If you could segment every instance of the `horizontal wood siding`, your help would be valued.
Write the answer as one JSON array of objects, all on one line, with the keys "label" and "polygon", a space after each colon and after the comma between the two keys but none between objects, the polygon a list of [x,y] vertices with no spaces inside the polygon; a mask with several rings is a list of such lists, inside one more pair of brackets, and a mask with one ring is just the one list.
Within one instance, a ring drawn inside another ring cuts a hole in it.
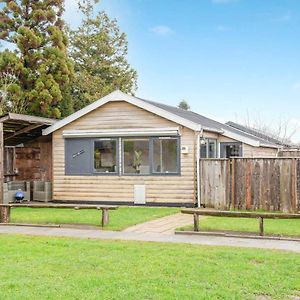
[{"label": "horizontal wood siding", "polygon": [[255,147],[245,144],[243,144],[243,157],[249,158],[254,157],[276,157],[278,152],[278,150],[274,148],[262,147]]},{"label": "horizontal wood siding", "polygon": [[189,147],[189,153],[181,155],[181,176],[74,176],[65,176],[65,170],[64,147],[64,140],[62,136],[63,130],[106,129],[140,128],[175,127],[179,125],[153,114],[125,102],[118,101],[109,103],[73,122],[53,133],[53,151],[54,155],[53,164],[53,194],[54,200],[104,201],[114,201],[133,202],[133,190],[135,184],[145,184],[146,188],[146,202],[183,203],[195,203],[195,191],[194,187],[195,183],[195,135],[193,131],[186,128],[180,128],[181,134],[181,144]]}]

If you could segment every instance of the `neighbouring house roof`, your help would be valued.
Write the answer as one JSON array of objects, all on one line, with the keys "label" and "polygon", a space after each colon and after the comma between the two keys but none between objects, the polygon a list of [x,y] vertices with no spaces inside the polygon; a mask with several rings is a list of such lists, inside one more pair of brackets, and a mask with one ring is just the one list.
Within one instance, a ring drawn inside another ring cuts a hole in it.
[{"label": "neighbouring house roof", "polygon": [[253,128],[250,128],[246,126],[230,121],[229,121],[225,123],[234,128],[242,131],[246,133],[250,134],[254,136],[262,139],[268,142],[281,146],[290,147],[290,145],[272,137]]},{"label": "neighbouring house roof", "polygon": [[42,130],[54,124],[57,120],[46,118],[40,117],[21,114],[11,113],[7,113],[7,114],[0,116],[0,123],[3,123],[3,128],[4,142],[5,146],[13,146],[27,142],[40,136],[42,136]]},{"label": "neighbouring house roof", "polygon": [[92,111],[109,102],[118,101],[125,101],[136,106],[181,125],[196,131],[202,131],[202,130],[214,132],[247,144],[257,147],[261,146],[275,148],[279,146],[275,144],[232,127],[203,116],[194,112],[152,101],[146,100],[126,94],[118,90],[118,91],[113,92],[89,105],[49,127],[42,131],[44,135],[46,135],[51,133],[74,121]]}]

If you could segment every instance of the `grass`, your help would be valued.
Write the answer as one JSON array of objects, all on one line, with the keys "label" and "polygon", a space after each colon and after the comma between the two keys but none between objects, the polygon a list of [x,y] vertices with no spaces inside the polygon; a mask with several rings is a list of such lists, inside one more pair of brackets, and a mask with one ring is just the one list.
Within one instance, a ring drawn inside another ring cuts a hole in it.
[{"label": "grass", "polygon": [[[222,217],[207,217],[201,218],[200,216],[200,230],[209,231],[223,231],[221,230],[228,231],[253,232],[257,233],[259,225],[257,219],[238,218]],[[277,235],[296,236],[300,236],[300,219],[264,219],[264,231],[266,235]],[[184,226],[186,227],[179,228],[179,230],[193,230],[193,226]]]},{"label": "grass", "polygon": [[245,249],[178,244],[148,243],[86,240],[58,238],[4,235],[0,235],[1,250],[0,255],[0,296],[1,300],[11,299],[15,300],[40,299],[130,299],[162,299],[256,299],[260,296],[269,296],[273,299],[288,299],[289,295],[300,295],[300,255],[295,253],[250,249]]},{"label": "grass", "polygon": [[[97,210],[83,210],[65,209],[43,208],[40,209],[36,208],[13,208],[11,215],[11,222],[16,223],[43,224],[80,224],[101,226],[101,212]],[[116,210],[109,212],[110,220],[109,224],[103,229],[110,230],[122,230],[130,226],[147,221],[179,212],[178,208],[145,207],[144,207],[121,207]]]}]

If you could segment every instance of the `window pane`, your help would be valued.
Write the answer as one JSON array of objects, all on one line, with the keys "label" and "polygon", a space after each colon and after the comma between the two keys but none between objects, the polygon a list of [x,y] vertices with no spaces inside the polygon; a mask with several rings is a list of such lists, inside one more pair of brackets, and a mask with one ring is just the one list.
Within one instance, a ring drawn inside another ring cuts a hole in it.
[{"label": "window pane", "polygon": [[116,164],[117,151],[116,140],[100,140],[94,142],[94,168],[96,172],[102,172],[109,173],[116,172],[117,170],[117,162]]},{"label": "window pane", "polygon": [[207,158],[207,151],[206,153],[207,149],[207,146],[206,141],[203,141],[200,145],[200,158]]},{"label": "window pane", "polygon": [[177,163],[177,139],[154,139],[153,142],[153,172],[156,173],[174,173],[178,172]]},{"label": "window pane", "polygon": [[123,165],[124,174],[150,174],[149,153],[149,139],[127,139],[123,141],[123,148],[124,158]]},{"label": "window pane", "polygon": [[216,141],[214,140],[208,140],[208,157],[211,158],[216,158]]},{"label": "window pane", "polygon": [[232,157],[236,157],[240,156],[240,146],[238,145],[227,145],[226,148],[226,157],[228,158]]}]

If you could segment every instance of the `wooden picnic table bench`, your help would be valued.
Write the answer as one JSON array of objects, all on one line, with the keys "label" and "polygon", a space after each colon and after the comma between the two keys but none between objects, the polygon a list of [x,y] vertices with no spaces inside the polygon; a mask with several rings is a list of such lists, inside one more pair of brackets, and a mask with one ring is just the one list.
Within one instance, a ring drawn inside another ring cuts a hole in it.
[{"label": "wooden picnic table bench", "polygon": [[205,216],[225,217],[248,218],[257,218],[259,221],[259,232],[260,236],[264,236],[264,219],[300,219],[300,214],[284,213],[261,212],[251,212],[229,211],[222,211],[203,209],[182,209],[180,213],[187,214],[192,214],[194,217],[194,231],[198,232],[200,231],[199,218],[200,215]]},{"label": "wooden picnic table bench", "polygon": [[10,221],[10,214],[11,208],[21,207],[36,208],[54,208],[59,209],[72,208],[77,210],[82,209],[94,209],[101,210],[102,214],[101,221],[102,228],[103,227],[109,223],[109,210],[115,210],[119,207],[117,206],[106,205],[80,204],[39,204],[33,203],[35,204],[25,203],[12,203],[8,204],[0,204],[0,223],[9,223]]}]

